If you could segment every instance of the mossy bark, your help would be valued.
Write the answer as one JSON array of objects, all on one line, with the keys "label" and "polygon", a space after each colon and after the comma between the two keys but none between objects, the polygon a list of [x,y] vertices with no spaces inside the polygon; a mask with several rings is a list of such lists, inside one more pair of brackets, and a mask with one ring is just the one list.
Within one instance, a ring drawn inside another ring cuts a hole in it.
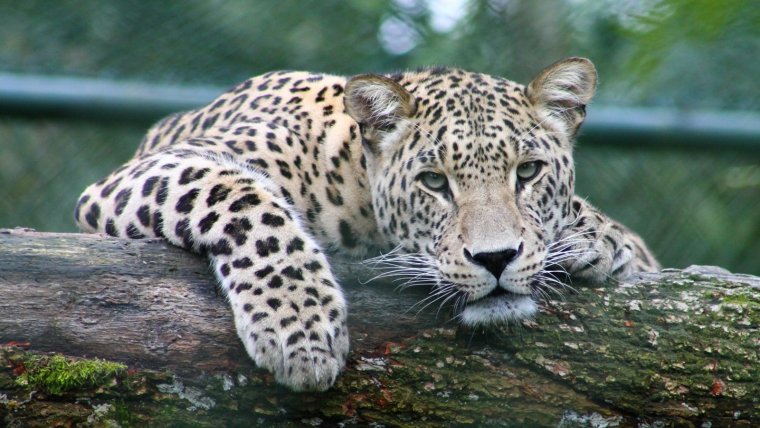
[{"label": "mossy bark", "polygon": [[[276,385],[270,375],[252,366],[236,337],[224,299],[218,295],[203,260],[157,241],[130,241],[75,234],[44,234],[20,230],[0,231],[0,340],[0,415],[0,426],[84,426],[288,426],[380,423],[389,426],[635,426],[643,423],[684,426],[760,424],[760,279],[700,267],[645,275],[629,282],[598,288],[576,287],[579,291],[545,303],[538,318],[497,332],[462,331],[446,320],[445,311],[408,312],[408,308],[425,296],[423,291],[397,293],[391,284],[360,285],[349,279],[362,275],[350,264],[340,268],[350,305],[352,349],[347,368],[332,390],[322,393],[293,393]],[[50,352],[72,359],[103,358],[129,366],[73,388],[58,389],[19,380]]]}]

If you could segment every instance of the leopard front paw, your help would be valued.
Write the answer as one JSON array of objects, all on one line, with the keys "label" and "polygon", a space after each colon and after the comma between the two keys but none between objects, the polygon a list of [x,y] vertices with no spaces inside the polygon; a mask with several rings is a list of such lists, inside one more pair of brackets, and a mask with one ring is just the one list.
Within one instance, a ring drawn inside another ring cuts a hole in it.
[{"label": "leopard front paw", "polygon": [[554,257],[563,260],[559,263],[570,276],[587,280],[596,283],[603,283],[612,280],[624,279],[635,272],[652,272],[660,269],[660,265],[640,237],[623,226],[587,208],[584,216],[563,231],[554,246],[559,254]]},{"label": "leopard front paw", "polygon": [[618,279],[625,278],[636,270],[634,246],[627,237],[625,231],[611,223],[598,223],[595,228],[590,227],[580,232],[574,232],[575,237],[566,238],[567,251],[568,255],[561,265],[572,277],[585,279],[595,283],[602,283],[612,279]]},{"label": "leopard front paw", "polygon": [[241,303],[240,310],[234,312],[244,314],[236,319],[238,333],[251,357],[257,365],[272,372],[278,382],[296,391],[323,391],[332,386],[345,364],[349,349],[349,344],[346,320],[346,306],[339,289],[318,292],[311,287],[305,296],[291,295],[284,297],[269,297],[254,303]]},{"label": "leopard front paw", "polygon": [[580,278],[596,283],[602,283],[612,280],[623,279],[636,272],[655,271],[659,270],[659,264],[642,239],[636,234],[603,214],[583,199],[575,197],[572,204],[573,220],[562,229],[554,242],[550,245],[547,260],[562,267],[571,277]]}]

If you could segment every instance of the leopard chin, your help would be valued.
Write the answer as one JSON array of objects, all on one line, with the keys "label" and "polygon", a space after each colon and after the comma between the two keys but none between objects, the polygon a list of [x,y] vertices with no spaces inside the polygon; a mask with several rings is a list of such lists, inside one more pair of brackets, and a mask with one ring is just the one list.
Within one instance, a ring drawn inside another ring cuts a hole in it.
[{"label": "leopard chin", "polygon": [[498,288],[486,296],[467,304],[459,315],[459,319],[461,324],[467,327],[482,327],[506,324],[528,318],[532,318],[538,312],[538,307],[534,299],[529,295],[512,293],[500,288]]}]

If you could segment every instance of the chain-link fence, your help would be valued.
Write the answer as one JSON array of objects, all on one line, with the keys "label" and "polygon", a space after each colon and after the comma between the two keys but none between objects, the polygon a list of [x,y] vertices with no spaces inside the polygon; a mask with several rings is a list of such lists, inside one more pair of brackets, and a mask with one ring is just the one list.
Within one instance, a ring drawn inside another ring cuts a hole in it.
[{"label": "chain-link fence", "polygon": [[[711,14],[710,6],[689,6],[682,0],[635,2],[599,1],[412,0],[344,2],[338,1],[152,1],[53,2],[38,0],[15,2],[0,0],[0,74],[88,77],[120,82],[151,82],[156,84],[227,87],[249,76],[274,69],[305,69],[345,74],[410,68],[428,64],[448,64],[509,77],[525,83],[544,66],[568,55],[590,56],[600,70],[601,84],[597,104],[726,109],[760,110],[759,61],[746,52],[760,52],[759,8],[734,2],[724,3],[720,13]],[[577,192],[643,235],[666,265],[718,264],[737,271],[760,273],[760,143],[745,150],[721,148],[722,141],[715,141],[712,148],[600,145],[581,139],[577,153]],[[11,111],[0,104],[0,227],[27,226],[42,230],[74,231],[71,213],[79,191],[126,160],[133,152],[149,122],[107,113],[94,117],[63,118],[55,111]]]}]

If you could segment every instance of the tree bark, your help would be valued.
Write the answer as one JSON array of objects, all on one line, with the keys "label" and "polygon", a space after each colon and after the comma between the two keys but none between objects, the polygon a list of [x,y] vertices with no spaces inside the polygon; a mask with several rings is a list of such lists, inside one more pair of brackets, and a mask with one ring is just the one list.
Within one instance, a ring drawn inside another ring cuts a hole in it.
[{"label": "tree bark", "polygon": [[[253,367],[235,333],[231,314],[203,259],[156,240],[124,240],[92,235],[42,233],[19,229],[0,231],[0,425],[17,426],[62,424],[181,425],[188,423],[199,426],[274,424],[285,425],[350,423],[421,426],[430,425],[635,426],[641,423],[692,426],[750,425],[760,423],[760,278],[731,274],[716,268],[699,267],[640,275],[628,282],[593,288],[575,285],[579,291],[545,302],[537,319],[492,332],[463,331],[450,322],[446,308],[417,310],[426,290],[397,292],[391,283],[362,284],[368,273],[357,264],[336,264],[350,305],[352,349],[347,368],[330,391],[323,393],[293,393],[275,385],[270,375]],[[49,352],[73,358],[99,358],[126,364],[130,368],[102,383],[60,393],[18,380]]]}]

